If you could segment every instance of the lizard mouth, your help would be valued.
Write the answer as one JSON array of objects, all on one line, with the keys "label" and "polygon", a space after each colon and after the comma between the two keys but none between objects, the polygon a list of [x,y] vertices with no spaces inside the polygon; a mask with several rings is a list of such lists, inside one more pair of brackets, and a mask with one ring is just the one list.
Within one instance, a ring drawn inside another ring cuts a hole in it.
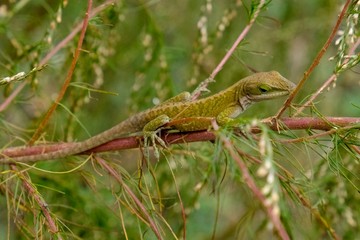
[{"label": "lizard mouth", "polygon": [[289,91],[285,90],[287,91],[282,91],[270,92],[266,93],[257,95],[249,95],[247,96],[249,100],[256,101],[268,100],[284,96],[288,95],[291,91]]}]

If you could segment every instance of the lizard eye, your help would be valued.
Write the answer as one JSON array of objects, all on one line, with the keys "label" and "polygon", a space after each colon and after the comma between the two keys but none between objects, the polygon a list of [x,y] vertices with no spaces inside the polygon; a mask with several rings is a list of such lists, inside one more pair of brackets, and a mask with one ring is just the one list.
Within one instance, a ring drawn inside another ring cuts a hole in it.
[{"label": "lizard eye", "polygon": [[258,90],[262,93],[266,93],[270,91],[272,89],[267,85],[260,85],[258,88]]}]

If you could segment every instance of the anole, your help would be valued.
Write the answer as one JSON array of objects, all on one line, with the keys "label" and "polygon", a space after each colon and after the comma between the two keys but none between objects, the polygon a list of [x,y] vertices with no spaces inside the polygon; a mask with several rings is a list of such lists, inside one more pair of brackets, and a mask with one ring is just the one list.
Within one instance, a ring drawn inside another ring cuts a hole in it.
[{"label": "anole", "polygon": [[[120,137],[135,133],[142,131],[145,136],[153,136],[157,130],[166,125],[170,125],[172,129],[180,131],[188,131],[207,130],[211,125],[211,119],[215,119],[218,125],[222,125],[231,124],[237,116],[247,109],[252,104],[260,101],[272,99],[287,95],[294,89],[295,84],[284,78],[276,71],[256,73],[238,81],[237,83],[218,93],[208,97],[196,100],[191,100],[189,92],[185,92],[174,97],[157,106],[136,114],[113,127],[101,133],[81,142],[75,142],[68,147],[57,151],[34,155],[14,157],[9,157],[0,153],[0,162],[4,163],[21,162],[32,162],[44,160],[56,159],[80,153]],[[188,121],[185,119],[193,119]]]}]

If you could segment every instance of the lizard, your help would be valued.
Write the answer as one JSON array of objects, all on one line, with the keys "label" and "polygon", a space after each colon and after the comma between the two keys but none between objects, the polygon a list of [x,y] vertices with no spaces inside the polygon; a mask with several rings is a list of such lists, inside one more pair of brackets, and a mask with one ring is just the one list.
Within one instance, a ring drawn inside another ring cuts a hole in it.
[{"label": "lizard", "polygon": [[[75,142],[68,147],[55,151],[39,154],[23,156],[10,157],[0,153],[0,162],[4,163],[27,162],[31,162],[57,159],[81,153],[115,139],[142,131],[145,137],[154,136],[158,130],[172,122],[171,128],[181,132],[190,131],[207,130],[211,125],[211,120],[215,119],[218,125],[223,126],[232,122],[251,105],[256,102],[272,99],[287,95],[294,89],[296,85],[282,76],[276,71],[261,72],[245,77],[226,89],[207,97],[195,100],[191,100],[191,96],[189,92],[184,92],[152,108],[145,110],[134,115],[105,131],[83,141]],[[187,119],[193,119],[188,122]]]}]

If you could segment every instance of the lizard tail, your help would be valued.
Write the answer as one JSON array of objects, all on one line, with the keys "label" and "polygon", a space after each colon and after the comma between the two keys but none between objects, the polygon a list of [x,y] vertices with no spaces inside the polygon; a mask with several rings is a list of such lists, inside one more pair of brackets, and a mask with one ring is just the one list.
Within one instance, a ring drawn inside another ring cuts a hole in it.
[{"label": "lizard tail", "polygon": [[[139,130],[134,128],[131,121],[126,120],[121,123],[101,133],[81,142],[77,142],[73,143],[65,144],[63,149],[58,150],[40,154],[22,156],[14,157],[8,156],[4,153],[0,153],[0,163],[5,164],[20,162],[24,163],[28,163],[47,160],[52,160],[74,155],[78,154],[95,147],[122,136],[126,134],[131,133]],[[46,144],[43,148],[46,149]]]}]

